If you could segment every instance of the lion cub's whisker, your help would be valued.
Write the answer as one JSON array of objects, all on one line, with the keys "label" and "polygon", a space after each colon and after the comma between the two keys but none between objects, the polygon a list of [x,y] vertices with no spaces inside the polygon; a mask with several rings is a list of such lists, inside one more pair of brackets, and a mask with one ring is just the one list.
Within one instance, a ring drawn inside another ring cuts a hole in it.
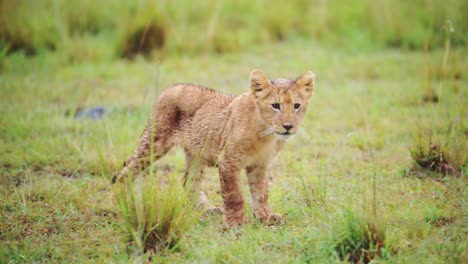
[{"label": "lion cub's whisker", "polygon": [[267,129],[260,134],[261,137],[264,137],[274,132],[274,128],[271,127]]}]

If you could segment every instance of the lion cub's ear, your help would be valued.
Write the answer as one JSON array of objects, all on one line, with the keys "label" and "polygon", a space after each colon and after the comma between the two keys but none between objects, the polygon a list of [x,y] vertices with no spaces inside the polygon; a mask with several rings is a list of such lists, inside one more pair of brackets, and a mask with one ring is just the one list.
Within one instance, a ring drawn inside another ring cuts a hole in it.
[{"label": "lion cub's ear", "polygon": [[315,81],[315,75],[312,71],[308,71],[306,72],[296,79],[296,88],[300,93],[304,95],[308,98],[312,95],[314,87]]},{"label": "lion cub's ear", "polygon": [[253,94],[255,98],[261,98],[267,95],[270,92],[266,90],[268,90],[270,86],[270,82],[263,72],[259,70],[253,70],[250,74],[250,86],[252,93]]}]

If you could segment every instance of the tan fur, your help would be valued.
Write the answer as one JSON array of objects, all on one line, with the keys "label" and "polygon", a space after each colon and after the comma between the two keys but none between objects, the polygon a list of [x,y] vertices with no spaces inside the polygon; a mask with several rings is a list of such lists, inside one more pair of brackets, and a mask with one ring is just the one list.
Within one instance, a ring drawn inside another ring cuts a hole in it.
[{"label": "tan fur", "polygon": [[[286,139],[297,132],[305,114],[309,98],[312,94],[314,85],[314,74],[308,71],[295,80],[282,79],[268,80],[262,72],[255,70],[250,74],[250,91],[236,97],[223,94],[210,89],[190,84],[177,84],[166,89],[158,98],[143,134],[139,140],[136,149],[117,178],[121,180],[128,175],[136,175],[147,167],[152,160],[160,159],[173,145],[180,145],[185,149],[187,164],[186,178],[190,171],[196,175],[195,189],[199,188],[204,166],[217,166],[219,170],[221,189],[224,204],[225,224],[229,226],[243,224],[246,220],[244,213],[244,200],[241,191],[239,175],[242,169],[246,170],[251,194],[254,214],[257,219],[268,224],[277,224],[283,221],[281,215],[270,213],[268,205],[268,190],[267,173],[273,159],[282,148]],[[201,198],[206,201],[203,192]]]}]

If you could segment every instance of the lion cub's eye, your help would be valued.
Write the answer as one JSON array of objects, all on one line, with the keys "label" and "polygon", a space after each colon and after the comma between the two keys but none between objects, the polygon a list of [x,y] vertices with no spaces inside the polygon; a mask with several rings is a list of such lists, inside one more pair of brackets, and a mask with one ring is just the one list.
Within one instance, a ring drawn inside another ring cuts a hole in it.
[{"label": "lion cub's eye", "polygon": [[272,106],[272,108],[276,110],[280,110],[280,104],[278,103],[274,103],[270,105]]},{"label": "lion cub's eye", "polygon": [[301,107],[301,104],[297,103],[295,104],[294,105],[294,109],[297,110]]}]

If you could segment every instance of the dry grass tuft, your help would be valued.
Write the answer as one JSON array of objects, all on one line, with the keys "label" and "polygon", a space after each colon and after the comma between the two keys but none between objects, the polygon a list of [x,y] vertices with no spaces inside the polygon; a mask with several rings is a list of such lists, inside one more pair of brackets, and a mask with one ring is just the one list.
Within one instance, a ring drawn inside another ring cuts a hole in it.
[{"label": "dry grass tuft", "polygon": [[368,263],[377,258],[384,258],[396,253],[397,250],[393,247],[391,242],[386,239],[385,226],[374,221],[366,220],[355,215],[352,211],[349,211],[343,215],[343,219],[332,228],[332,246],[335,252],[341,260],[346,260],[355,263]]},{"label": "dry grass tuft", "polygon": [[438,134],[431,130],[428,134],[419,133],[415,140],[417,142],[409,148],[411,156],[415,162],[415,166],[409,171],[409,174],[417,175],[421,177],[426,175],[426,172],[432,172],[446,176],[447,175],[454,175],[459,176],[463,174],[466,167],[467,160],[466,151],[466,137],[463,132],[463,126],[452,123],[448,129]]}]

